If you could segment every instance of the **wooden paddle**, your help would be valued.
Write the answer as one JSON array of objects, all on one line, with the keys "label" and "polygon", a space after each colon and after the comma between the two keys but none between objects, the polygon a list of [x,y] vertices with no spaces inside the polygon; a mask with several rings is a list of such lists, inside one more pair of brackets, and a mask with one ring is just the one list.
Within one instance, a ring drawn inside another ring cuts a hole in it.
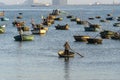
[{"label": "wooden paddle", "polygon": [[74,51],[74,50],[71,49],[71,50],[82,57],[85,57],[79,53]]},{"label": "wooden paddle", "polygon": [[77,52],[74,53],[76,53],[82,57],[84,57],[84,56]]}]

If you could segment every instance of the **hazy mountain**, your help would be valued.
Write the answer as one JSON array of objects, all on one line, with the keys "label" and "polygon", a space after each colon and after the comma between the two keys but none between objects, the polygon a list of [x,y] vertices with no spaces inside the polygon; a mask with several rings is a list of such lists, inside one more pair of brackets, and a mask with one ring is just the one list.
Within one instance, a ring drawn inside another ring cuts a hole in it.
[{"label": "hazy mountain", "polygon": [[33,4],[33,0],[28,0],[24,1],[25,2],[21,5],[32,5]]}]

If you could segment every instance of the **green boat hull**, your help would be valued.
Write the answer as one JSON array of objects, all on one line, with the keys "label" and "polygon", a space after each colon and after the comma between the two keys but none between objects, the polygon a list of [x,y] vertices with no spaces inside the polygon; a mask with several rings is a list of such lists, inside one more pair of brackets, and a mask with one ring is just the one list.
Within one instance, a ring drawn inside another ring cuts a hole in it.
[{"label": "green boat hull", "polygon": [[34,36],[32,35],[21,35],[23,36],[18,35],[16,36],[14,36],[15,41],[30,41],[34,40]]},{"label": "green boat hull", "polygon": [[0,26],[0,34],[4,33],[5,32],[5,28]]}]

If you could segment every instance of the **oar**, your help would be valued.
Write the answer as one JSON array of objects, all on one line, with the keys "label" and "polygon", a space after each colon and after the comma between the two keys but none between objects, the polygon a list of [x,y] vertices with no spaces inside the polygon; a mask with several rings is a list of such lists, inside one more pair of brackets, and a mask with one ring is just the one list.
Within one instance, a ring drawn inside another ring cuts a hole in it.
[{"label": "oar", "polygon": [[74,53],[76,53],[82,57],[84,57],[84,56],[77,52]]},{"label": "oar", "polygon": [[82,57],[85,57],[79,53],[74,51],[74,50],[71,49],[72,51],[76,53]]}]

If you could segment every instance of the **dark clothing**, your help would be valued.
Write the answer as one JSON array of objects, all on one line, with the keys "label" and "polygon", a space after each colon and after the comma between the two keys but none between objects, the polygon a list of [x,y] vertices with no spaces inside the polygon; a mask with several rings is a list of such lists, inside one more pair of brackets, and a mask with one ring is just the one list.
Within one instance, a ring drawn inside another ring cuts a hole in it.
[{"label": "dark clothing", "polygon": [[69,50],[65,50],[65,55],[69,55]]},{"label": "dark clothing", "polygon": [[17,30],[20,31],[21,29],[21,27],[18,27]]},{"label": "dark clothing", "polygon": [[64,45],[65,49],[64,51],[67,56],[69,53],[70,48],[71,50],[69,43],[67,41]]},{"label": "dark clothing", "polygon": [[23,39],[22,34],[20,34],[20,41],[24,40]]},{"label": "dark clothing", "polygon": [[70,50],[70,46],[68,42],[67,42],[64,44],[65,50]]}]

